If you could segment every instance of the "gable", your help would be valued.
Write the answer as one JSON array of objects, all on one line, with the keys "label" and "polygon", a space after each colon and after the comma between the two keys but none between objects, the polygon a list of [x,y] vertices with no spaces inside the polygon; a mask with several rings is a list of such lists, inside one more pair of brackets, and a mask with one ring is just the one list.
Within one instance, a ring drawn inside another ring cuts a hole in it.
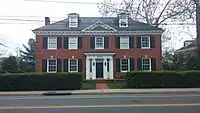
[{"label": "gable", "polygon": [[82,30],[82,32],[93,31],[117,31],[117,30],[108,25],[103,23],[104,22],[98,21],[97,22],[89,26]]}]

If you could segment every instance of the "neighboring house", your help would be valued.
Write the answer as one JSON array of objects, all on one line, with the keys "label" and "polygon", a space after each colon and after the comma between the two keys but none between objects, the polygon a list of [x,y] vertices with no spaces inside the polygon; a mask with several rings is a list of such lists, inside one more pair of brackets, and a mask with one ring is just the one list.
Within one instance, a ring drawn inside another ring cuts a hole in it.
[{"label": "neighboring house", "polygon": [[84,76],[84,79],[114,79],[121,78],[125,72],[136,70],[153,71],[162,69],[161,41],[161,37],[163,30],[159,28],[152,26],[136,21],[132,20],[129,16],[123,13],[120,14],[116,17],[80,17],[77,13],[68,14],[68,18],[54,23],[50,24],[50,20],[47,16],[45,19],[45,26],[33,30],[36,36],[36,72],[82,72]]},{"label": "neighboring house", "polygon": [[184,41],[184,46],[176,51],[178,53],[182,54],[185,61],[183,62],[186,63],[189,58],[193,56],[196,56],[197,54],[196,50],[197,48],[196,39],[192,40],[188,40]]}]

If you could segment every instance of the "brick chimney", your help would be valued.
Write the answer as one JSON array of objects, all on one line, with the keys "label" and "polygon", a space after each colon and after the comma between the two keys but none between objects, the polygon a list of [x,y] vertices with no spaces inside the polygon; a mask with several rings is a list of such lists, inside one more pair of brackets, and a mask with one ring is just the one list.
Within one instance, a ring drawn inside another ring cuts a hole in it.
[{"label": "brick chimney", "polygon": [[50,24],[50,18],[49,17],[45,17],[45,26]]}]

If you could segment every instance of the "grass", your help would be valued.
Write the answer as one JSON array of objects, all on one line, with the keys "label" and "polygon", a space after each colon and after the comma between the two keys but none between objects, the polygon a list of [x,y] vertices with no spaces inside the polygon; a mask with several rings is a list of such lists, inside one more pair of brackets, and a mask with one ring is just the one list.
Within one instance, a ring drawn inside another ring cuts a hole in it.
[{"label": "grass", "polygon": [[125,88],[126,84],[124,81],[119,81],[121,82],[107,82],[108,87],[111,89],[121,89]]},{"label": "grass", "polygon": [[96,89],[96,83],[94,82],[83,82],[81,90],[82,88],[82,90],[91,89]]}]

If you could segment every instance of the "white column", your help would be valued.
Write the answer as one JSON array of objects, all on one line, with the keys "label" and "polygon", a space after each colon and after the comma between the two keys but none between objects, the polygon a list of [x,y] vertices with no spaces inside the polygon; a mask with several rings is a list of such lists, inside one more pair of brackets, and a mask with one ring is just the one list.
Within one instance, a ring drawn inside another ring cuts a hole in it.
[{"label": "white column", "polygon": [[90,59],[86,58],[86,79],[89,80],[90,78],[89,65],[89,60]]},{"label": "white column", "polygon": [[113,65],[114,67],[113,61],[113,57],[111,57],[110,60],[109,64],[110,66],[110,74],[109,72],[110,79],[111,79],[115,78],[113,76]]},{"label": "white column", "polygon": [[96,60],[93,56],[92,61],[92,79],[96,79]]}]

